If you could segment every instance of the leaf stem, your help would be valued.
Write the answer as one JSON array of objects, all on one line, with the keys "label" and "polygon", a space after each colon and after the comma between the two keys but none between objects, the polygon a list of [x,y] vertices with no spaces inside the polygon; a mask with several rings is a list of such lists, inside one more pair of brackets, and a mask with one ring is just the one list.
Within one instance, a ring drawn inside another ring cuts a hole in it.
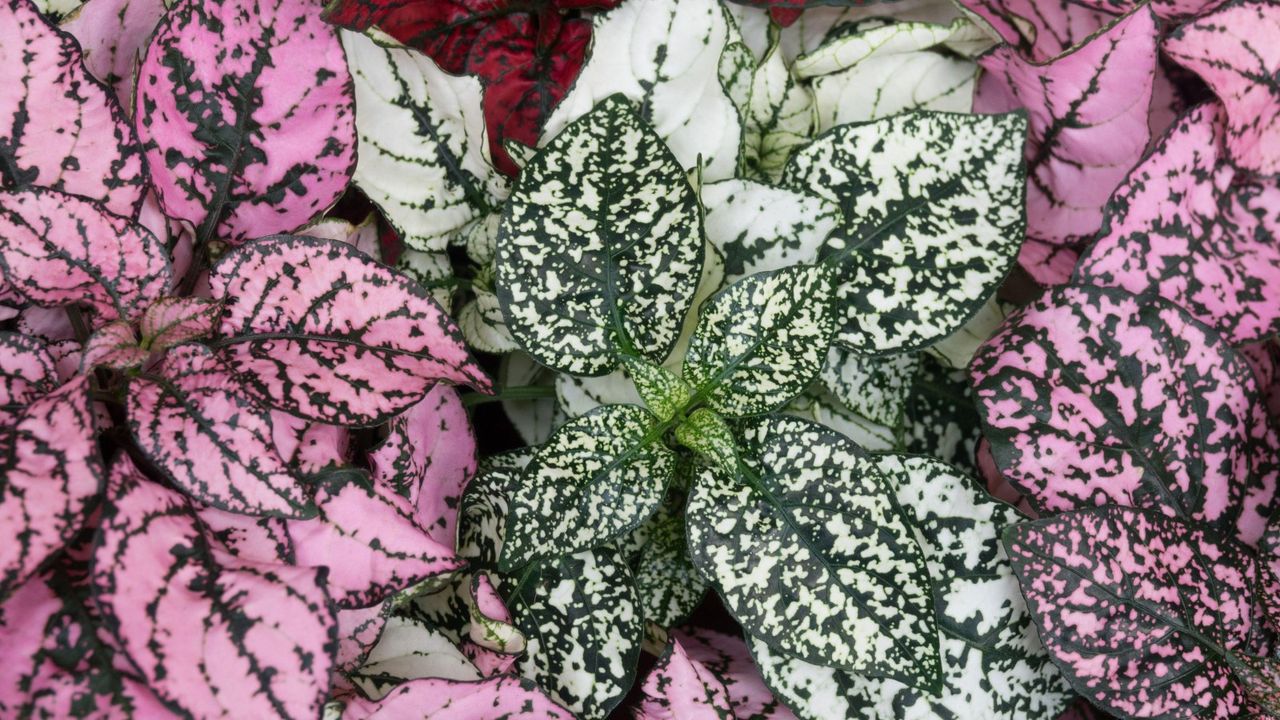
[{"label": "leaf stem", "polygon": [[513,386],[505,388],[499,393],[493,395],[471,392],[463,394],[462,399],[463,406],[467,407],[509,400],[522,400],[551,398],[555,397],[555,387],[547,385],[527,385],[523,386]]}]

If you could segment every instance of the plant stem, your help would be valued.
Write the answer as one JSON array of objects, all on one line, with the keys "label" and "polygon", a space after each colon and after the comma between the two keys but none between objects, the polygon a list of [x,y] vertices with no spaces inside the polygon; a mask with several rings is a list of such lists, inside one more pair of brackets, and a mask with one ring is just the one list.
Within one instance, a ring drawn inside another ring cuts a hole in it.
[{"label": "plant stem", "polygon": [[520,400],[550,398],[555,397],[555,387],[547,385],[508,386],[499,393],[492,395],[487,395],[480,393],[467,393],[462,396],[463,405],[467,407],[508,400]]}]

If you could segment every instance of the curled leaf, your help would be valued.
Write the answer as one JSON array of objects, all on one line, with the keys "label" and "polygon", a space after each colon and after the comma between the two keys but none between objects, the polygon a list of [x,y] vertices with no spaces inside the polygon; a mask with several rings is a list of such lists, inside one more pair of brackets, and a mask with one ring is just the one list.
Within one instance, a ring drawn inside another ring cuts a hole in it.
[{"label": "curled leaf", "polygon": [[99,328],[86,341],[81,358],[81,369],[86,372],[95,367],[104,367],[116,369],[123,369],[137,367],[143,364],[149,356],[148,351],[141,347],[132,326],[123,321],[114,321]]}]

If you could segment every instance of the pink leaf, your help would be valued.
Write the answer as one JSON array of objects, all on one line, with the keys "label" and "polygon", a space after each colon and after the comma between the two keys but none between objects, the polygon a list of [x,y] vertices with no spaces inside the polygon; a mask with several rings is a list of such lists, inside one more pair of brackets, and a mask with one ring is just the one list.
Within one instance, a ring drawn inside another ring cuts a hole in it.
[{"label": "pink leaf", "polygon": [[14,420],[16,413],[36,399],[50,392],[59,384],[55,362],[45,343],[36,338],[16,333],[0,332],[0,421],[7,425]]},{"label": "pink leaf", "polygon": [[748,648],[740,637],[706,629],[686,629],[672,632],[672,638],[680,643],[690,660],[698,663],[713,674],[726,687],[735,717],[757,720],[795,720],[794,714],[773,697],[751,659]]},{"label": "pink leaf", "polygon": [[456,389],[438,384],[417,404],[390,422],[388,438],[369,454],[375,478],[408,498],[416,510],[416,520],[435,541],[447,547],[454,547],[456,541],[457,517],[463,491],[477,468],[476,441],[467,415]]},{"label": "pink leaf", "polygon": [[224,364],[204,346],[189,343],[169,351],[162,375],[144,375],[131,380],[128,408],[130,430],[142,451],[186,493],[205,504],[233,512],[286,517],[304,517],[314,514],[313,504],[282,458],[274,450],[268,413],[254,404]]},{"label": "pink leaf", "polygon": [[1095,704],[1124,717],[1186,717],[1228,719],[1242,717],[1246,691],[1231,668],[1260,647],[1262,610],[1255,600],[1254,588],[1259,568],[1246,548],[1154,512],[1110,506],[1070,513],[1014,526],[1006,537],[1008,554],[1045,647],[1074,688]]},{"label": "pink leaf", "polygon": [[[1222,4],[1226,0],[1151,0],[1150,4],[1156,15],[1163,19],[1179,20],[1203,14]],[[1080,5],[1113,14],[1126,14],[1141,5],[1144,0],[1072,0]]]},{"label": "pink leaf", "polygon": [[158,696],[196,718],[226,717],[318,718],[327,692],[335,635],[335,622],[324,583],[324,570],[242,562],[207,545],[195,517],[183,496],[146,479],[124,458],[114,467],[98,543],[94,549],[92,578],[96,600],[106,623],[137,671]]},{"label": "pink leaf", "polygon": [[220,305],[213,301],[196,297],[164,297],[151,304],[141,318],[140,327],[144,346],[153,350],[162,350],[209,335],[212,331],[220,310]]},{"label": "pink leaf", "polygon": [[87,504],[99,494],[103,476],[95,440],[95,431],[88,390],[88,378],[82,376],[35,400],[14,415],[11,423],[0,429],[0,526],[6,529],[6,540],[0,543],[0,601],[4,598],[51,554],[60,549],[80,526]]},{"label": "pink leaf", "polygon": [[476,667],[484,678],[510,672],[518,658],[526,649],[526,638],[514,624],[512,615],[487,574],[475,572],[470,581],[470,622],[467,635],[460,643],[460,650]]},{"label": "pink leaf", "polygon": [[1090,237],[1101,225],[1103,205],[1131,167],[1140,160],[1149,140],[1148,117],[1156,57],[1154,16],[1145,5],[1079,46],[1042,63],[1029,61],[1009,47],[1000,47],[979,60],[984,70],[973,105],[976,112],[997,113],[1024,106],[1029,112],[1027,216],[1029,237],[1052,244],[1067,244]]},{"label": "pink leaf", "polygon": [[341,720],[400,720],[407,717],[438,718],[453,720],[492,720],[497,717],[506,720],[573,720],[573,716],[551,700],[530,680],[505,675],[479,681],[466,682],[433,678],[416,679],[403,683],[377,703],[355,697],[348,703]]},{"label": "pink leaf", "polygon": [[1249,368],[1219,335],[1177,307],[1157,298],[1137,297],[1120,290],[1089,287],[1055,289],[1008,318],[1000,331],[978,350],[970,366],[979,413],[1000,473],[1024,494],[1038,512],[1046,514],[1110,503],[1150,508],[1206,524],[1251,544],[1257,541],[1275,495],[1277,439]]},{"label": "pink leaf", "polygon": [[339,647],[335,660],[335,671],[339,673],[347,673],[357,669],[379,640],[391,609],[390,603],[379,603],[365,608],[339,609],[336,614],[338,626]]},{"label": "pink leaf", "polygon": [[1226,145],[1235,163],[1244,170],[1265,175],[1280,175],[1280,87],[1275,78],[1280,69],[1280,7],[1270,0],[1234,0],[1211,14],[1178,28],[1164,41],[1163,49],[1173,60],[1201,76],[1221,99],[1226,108],[1227,122]]},{"label": "pink leaf", "polygon": [[641,687],[644,696],[637,711],[638,720],[730,720],[735,717],[725,686],[703,665],[689,657],[679,642],[672,638],[656,664],[645,679]]},{"label": "pink leaf", "polygon": [[350,432],[344,427],[314,422],[273,409],[270,413],[275,445],[281,457],[302,474],[318,473],[328,467],[346,464],[349,454]]},{"label": "pink leaf", "polygon": [[70,322],[66,307],[48,307],[30,306],[22,310],[19,316],[17,324],[19,331],[25,334],[54,342],[70,341],[74,342],[75,331]]},{"label": "pink leaf", "polygon": [[135,74],[148,41],[166,10],[163,0],[90,0],[79,7],[63,24],[63,28],[77,39],[82,49],[85,68],[95,77],[113,88],[117,101],[127,109],[132,110]]},{"label": "pink leaf", "polygon": [[81,63],[81,51],[74,38],[49,24],[30,0],[1,0],[0,5],[0,186],[9,188],[46,187],[100,201],[113,213],[134,217],[141,204],[146,181],[137,140],[125,114],[108,89],[92,78]]},{"label": "pink leaf", "polygon": [[391,594],[428,578],[463,567],[466,563],[452,553],[452,547],[435,542],[414,520],[412,507],[405,498],[353,467],[328,471],[312,480],[316,488],[315,502],[319,510],[316,519],[288,522],[288,530],[298,565],[329,566],[329,584],[335,600],[342,608],[364,607],[380,601]]},{"label": "pink leaf", "polygon": [[229,512],[209,507],[201,507],[196,510],[207,538],[221,549],[241,560],[256,563],[272,563],[295,564],[293,544],[288,532],[286,521],[277,517],[261,517]]},{"label": "pink leaf", "polygon": [[276,236],[241,246],[220,260],[210,278],[214,296],[223,300],[220,351],[253,393],[282,410],[307,418],[335,424],[368,425],[384,421],[418,403],[437,380],[446,380],[488,390],[491,382],[467,352],[460,332],[444,311],[420,287],[344,244],[303,237]]},{"label": "pink leaf", "polygon": [[1035,282],[1044,287],[1053,287],[1068,283],[1079,257],[1079,250],[1077,245],[1056,245],[1027,237],[1019,251],[1018,263],[1032,278]]},{"label": "pink leaf", "polygon": [[1178,121],[1112,197],[1101,233],[1076,269],[1076,282],[1126,289],[1134,293],[1153,292],[1185,308],[1234,343],[1244,343],[1280,332],[1280,211],[1280,182],[1250,182],[1221,157],[1222,124],[1219,106],[1213,103],[1197,107]]},{"label": "pink leaf", "polygon": [[214,237],[230,243],[295,229],[326,210],[344,191],[355,165],[354,111],[351,78],[335,30],[320,19],[318,4],[305,0],[283,0],[266,4],[251,0],[179,0],[162,20],[148,48],[139,74],[136,118],[155,188],[168,215],[194,224],[200,244]]},{"label": "pink leaf", "polygon": [[81,372],[87,372],[96,367],[103,367],[115,369],[124,369],[138,367],[147,360],[149,353],[141,347],[131,325],[124,321],[115,321],[102,326],[94,332],[86,342],[81,358]]},{"label": "pink leaf", "polygon": [[0,236],[6,239],[0,246],[0,264],[12,289],[36,304],[47,306],[86,304],[107,320],[135,318],[149,302],[167,293],[172,274],[164,249],[147,229],[126,219],[106,212],[99,204],[74,196],[41,187],[0,194]]},{"label": "pink leaf", "polygon": [[1079,0],[958,0],[959,4],[970,10],[991,25],[1004,42],[1015,48],[1025,57],[1034,62],[1047,61],[1085,42],[1089,37],[1114,20],[1115,11],[1100,12],[1089,7],[1090,3]]}]

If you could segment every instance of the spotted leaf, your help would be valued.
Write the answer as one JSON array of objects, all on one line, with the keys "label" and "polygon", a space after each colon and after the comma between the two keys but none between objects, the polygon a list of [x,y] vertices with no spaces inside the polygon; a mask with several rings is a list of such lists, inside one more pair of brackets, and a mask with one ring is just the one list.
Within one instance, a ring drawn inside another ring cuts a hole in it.
[{"label": "spotted leaf", "polygon": [[827,243],[843,274],[837,304],[842,315],[839,341],[866,354],[902,352],[925,347],[951,334],[971,318],[1001,283],[1023,238],[1023,169],[1020,153],[1026,130],[1026,118],[1019,114],[986,117],[925,112],[914,112],[866,124],[841,126],[794,154],[784,174],[785,184],[814,193],[842,206],[844,222]]},{"label": "spotted leaf", "polygon": [[216,343],[222,355],[253,394],[290,413],[324,422],[363,425],[378,423],[419,402],[437,379],[488,389],[490,380],[468,355],[458,330],[440,307],[420,287],[367,258],[349,245],[303,237],[275,236],[244,245],[223,257],[211,271],[212,294],[224,302],[218,329],[222,339]]},{"label": "spotted leaf", "polygon": [[858,415],[872,422],[893,428],[904,422],[912,387],[919,371],[920,357],[913,355],[900,355],[885,357],[872,357],[859,355],[837,346],[830,350],[820,377],[823,384],[833,396]]},{"label": "spotted leaf", "polygon": [[1073,687],[1093,703],[1122,717],[1180,717],[1241,718],[1246,694],[1238,673],[1258,634],[1262,612],[1252,594],[1258,567],[1247,549],[1200,529],[1152,512],[1115,505],[1067,513],[1015,526],[1006,534],[1006,547],[1042,642]]},{"label": "spotted leaf", "polygon": [[673,720],[687,718],[691,720],[731,720],[735,717],[726,688],[709,670],[690,658],[678,640],[671,639],[640,688],[643,696],[635,715],[641,720]]},{"label": "spotted leaf", "polygon": [[[1167,20],[1182,20],[1205,14],[1223,4],[1224,0],[1152,0],[1150,4],[1157,16]],[[1100,11],[1113,14],[1125,14],[1141,4],[1138,0],[1078,0],[1079,4]]]},{"label": "spotted leaf", "polygon": [[370,652],[364,664],[350,676],[354,684],[366,695],[374,700],[384,697],[396,686],[408,681],[421,678],[442,678],[464,681],[481,680],[479,671],[450,639],[436,629],[419,621],[393,616],[389,620],[378,643]]},{"label": "spotted leaf", "polygon": [[[1114,14],[1091,7],[1097,3],[1093,0],[959,0],[958,4],[971,12],[989,25],[1002,40],[1028,60],[1039,63],[1045,63],[1089,41],[1090,37],[1115,20]],[[1153,6],[1162,0],[1154,0]]]},{"label": "spotted leaf", "polygon": [[341,36],[355,85],[356,127],[359,137],[359,157],[353,181],[381,210],[403,241],[411,247],[425,251],[443,251],[450,236],[501,204],[507,193],[507,180],[491,165],[485,133],[481,84],[475,77],[448,75],[428,57],[405,47],[384,47],[366,36],[343,30]]},{"label": "spotted leaf", "polygon": [[657,418],[660,422],[666,422],[687,405],[691,399],[692,391],[680,377],[664,367],[650,363],[638,358],[625,358],[625,366],[638,394],[643,400],[646,406]]},{"label": "spotted leaf", "polygon": [[1280,91],[1274,79],[1280,68],[1280,48],[1274,40],[1280,31],[1280,10],[1266,0],[1234,0],[1211,13],[1176,29],[1163,43],[1162,48],[1174,61],[1198,74],[1221,99],[1226,111],[1225,145],[1234,163],[1243,170],[1269,176],[1280,176]]},{"label": "spotted leaf", "polygon": [[659,363],[669,354],[691,303],[703,258],[700,214],[695,196],[675,158],[653,130],[622,96],[611,96],[562,132],[522,170],[499,228],[496,288],[510,332],[531,355],[545,365],[577,375],[602,375],[617,367],[620,351],[634,350]]},{"label": "spotted leaf", "polygon": [[672,632],[671,636],[681,644],[689,658],[710,672],[726,688],[735,717],[739,720],[795,720],[795,715],[772,695],[762,679],[746,645],[741,637],[703,628],[687,628]]},{"label": "spotted leaf", "polygon": [[1249,368],[1218,335],[1178,307],[1156,298],[1133,296],[1121,290],[1080,287],[1054,290],[1014,315],[975,357],[970,369],[983,428],[1001,475],[1027,496],[1033,507],[1042,514],[1111,503],[1156,509],[1172,516],[1193,519],[1251,544],[1259,538],[1276,489],[1275,436]]},{"label": "spotted leaf", "polygon": [[0,421],[8,425],[20,410],[38,398],[54,390],[59,383],[55,357],[50,352],[45,342],[31,336],[8,332],[0,332]]},{"label": "spotted leaf", "polygon": [[656,509],[674,469],[674,455],[659,441],[663,426],[646,409],[632,405],[605,405],[562,426],[536,453],[513,490],[500,568],[505,570],[517,568],[533,561],[567,555],[598,546],[634,528]]},{"label": "spotted leaf", "polygon": [[818,374],[836,328],[834,301],[836,274],[828,265],[802,265],[748,276],[716,294],[704,304],[683,365],[683,378],[695,388],[695,397],[704,398],[713,409],[730,416],[758,414],[777,408],[799,393]]},{"label": "spotted leaf", "polygon": [[62,25],[63,29],[74,36],[83,49],[83,63],[88,72],[114,90],[115,97],[126,112],[132,112],[135,79],[146,45],[166,10],[164,0],[88,0],[67,18]]},{"label": "spotted leaf", "polygon": [[356,697],[348,699],[340,720],[393,720],[410,716],[448,718],[452,720],[487,720],[498,717],[511,720],[572,720],[574,716],[549,699],[532,681],[506,676],[469,682],[437,678],[421,678],[404,683],[376,703]]},{"label": "spotted leaf", "polygon": [[219,303],[199,297],[164,297],[150,304],[142,316],[139,327],[144,348],[161,350],[204,337],[212,333],[220,308]]},{"label": "spotted leaf", "polygon": [[702,185],[701,200],[706,209],[705,228],[708,240],[723,257],[725,285],[761,271],[777,270],[799,264],[815,263],[827,237],[840,224],[840,206],[814,195],[747,180],[732,179]]},{"label": "spotted leaf", "polygon": [[98,328],[86,341],[81,357],[81,370],[86,372],[95,367],[122,369],[138,367],[149,357],[148,351],[142,348],[132,327],[126,321],[115,321]]},{"label": "spotted leaf", "polygon": [[392,602],[381,602],[364,608],[338,609],[335,614],[339,644],[338,650],[334,658],[335,683],[346,682],[350,686],[344,675],[355,670],[364,663],[370,652],[378,643],[387,624]]},{"label": "spotted leaf", "polygon": [[937,689],[940,677],[937,626],[932,610],[929,576],[918,544],[873,462],[853,442],[818,424],[779,415],[746,420],[740,426],[743,460],[738,478],[706,470],[696,483],[688,504],[689,547],[695,566],[716,585],[728,607],[748,633],[784,653],[816,664],[897,679],[923,689]]},{"label": "spotted leaf", "polygon": [[669,514],[660,518],[649,528],[632,564],[641,614],[645,621],[661,627],[672,627],[685,621],[703,599],[707,589],[706,583],[699,575],[689,559],[683,515]]},{"label": "spotted leaf", "polygon": [[51,392],[33,400],[23,408],[13,413],[0,430],[0,525],[8,529],[8,539],[0,545],[0,600],[6,597],[41,565],[47,557],[61,548],[79,528],[89,505],[101,490],[103,474],[95,440],[95,425],[89,395],[89,382],[87,376],[80,376]]},{"label": "spotted leaf", "polygon": [[141,678],[162,700],[192,717],[239,716],[297,718],[317,718],[325,698],[332,656],[336,648],[335,623],[324,581],[325,570],[284,565],[240,562],[210,546],[203,538],[195,516],[182,495],[146,479],[126,460],[119,460],[113,471],[98,541],[94,547],[92,580],[95,601],[105,624]]},{"label": "spotted leaf", "polygon": [[1222,112],[1213,103],[1197,107],[1178,121],[1110,200],[1102,231],[1083,257],[1075,273],[1080,283],[1123,288],[1135,293],[1154,292],[1184,308],[1237,344],[1280,332],[1280,309],[1270,288],[1280,285],[1280,248],[1273,240],[1280,232],[1280,183],[1251,181],[1240,175],[1222,156]]},{"label": "spotted leaf", "polygon": [[146,181],[139,144],[126,115],[107,89],[85,71],[80,48],[74,37],[52,26],[29,0],[5,0],[0,9],[0,110],[0,188],[13,189],[40,186],[98,201],[117,215],[135,216],[142,203]]},{"label": "spotted leaf", "polygon": [[753,169],[762,177],[777,181],[793,150],[806,143],[815,132],[816,124],[814,96],[810,85],[799,80],[785,62],[779,39],[774,37],[768,50],[752,74],[744,116],[743,161],[746,166]]},{"label": "spotted leaf", "polygon": [[11,290],[40,306],[84,305],[96,311],[104,320],[135,319],[149,303],[168,291],[172,273],[165,250],[149,229],[106,211],[103,206],[83,198],[49,189],[33,187],[0,194],[0,234],[6,241],[0,248],[0,266]]},{"label": "spotted leaf", "polygon": [[268,413],[250,400],[226,364],[203,345],[187,344],[169,351],[161,374],[141,376],[131,380],[128,406],[129,428],[139,447],[155,465],[166,473],[183,492],[207,505],[233,512],[296,518],[314,514],[314,507],[303,487],[277,451],[272,438],[272,424]]},{"label": "spotted leaf", "polygon": [[816,720],[836,717],[878,720],[892,707],[892,717],[983,718],[987,720],[1017,720],[1056,717],[1068,704],[1073,694],[1032,630],[1031,617],[1000,541],[1002,531],[1022,518],[1009,506],[990,500],[976,484],[942,462],[917,456],[881,455],[873,463],[894,488],[897,501],[913,521],[914,533],[926,558],[933,583],[932,602],[938,618],[943,678],[942,692],[934,696],[890,679],[879,679],[791,659],[756,640],[752,647],[766,681],[803,719]]},{"label": "spotted leaf", "polygon": [[335,30],[321,20],[313,3],[303,0],[274,0],[266,5],[255,0],[179,0],[161,21],[147,49],[138,76],[135,115],[152,181],[167,215],[192,223],[198,244],[217,239],[232,243],[299,228],[328,208],[346,188],[355,163],[355,120],[350,76]]},{"label": "spotted leaf", "polygon": [[736,474],[738,467],[738,451],[737,442],[729,425],[721,416],[706,408],[697,408],[675,428],[675,438],[683,446],[693,450],[722,471],[729,474]]}]

